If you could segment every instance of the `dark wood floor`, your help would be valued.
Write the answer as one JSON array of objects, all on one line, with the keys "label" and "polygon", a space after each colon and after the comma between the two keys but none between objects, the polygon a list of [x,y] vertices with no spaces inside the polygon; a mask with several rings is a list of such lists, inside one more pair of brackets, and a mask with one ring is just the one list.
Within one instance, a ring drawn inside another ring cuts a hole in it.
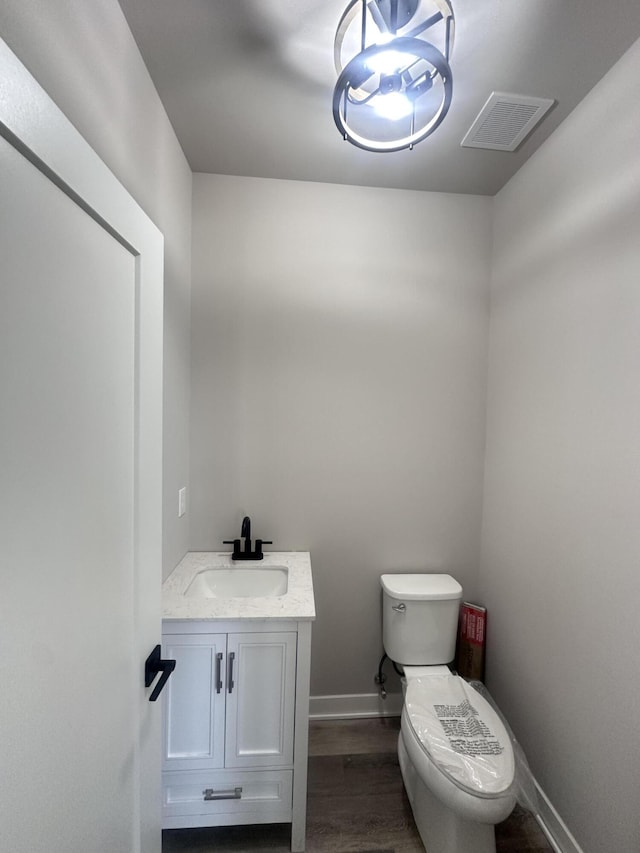
[{"label": "dark wood floor", "polygon": [[[307,821],[307,853],[424,853],[403,786],[396,752],[399,718],[360,720],[314,721],[310,727],[308,805]],[[262,853],[289,853],[289,825],[270,825],[180,830],[166,830],[163,834],[163,853]],[[517,808],[509,819],[496,827],[497,853],[554,853],[531,815]]]}]

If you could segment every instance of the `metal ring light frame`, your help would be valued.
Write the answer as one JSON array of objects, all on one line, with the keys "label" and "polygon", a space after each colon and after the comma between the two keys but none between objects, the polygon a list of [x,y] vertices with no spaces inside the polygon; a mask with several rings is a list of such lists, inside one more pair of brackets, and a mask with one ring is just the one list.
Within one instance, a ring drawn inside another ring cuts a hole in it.
[{"label": "metal ring light frame", "polygon": [[[344,12],[338,24],[334,41],[334,64],[337,76],[343,71],[342,58],[342,48],[345,36],[357,15],[366,15],[366,8],[370,9],[369,13],[373,16],[371,5],[367,0],[351,0]],[[455,32],[455,20],[453,10],[450,4],[450,0],[430,0],[439,10],[439,14],[432,16],[420,26],[411,29],[400,35],[414,38],[436,23],[440,20],[447,22],[448,28],[446,42],[445,57],[449,60],[453,47]],[[364,40],[366,27],[366,17],[362,25],[361,37],[362,41],[361,49],[365,48]]]},{"label": "metal ring light frame", "polygon": [[366,69],[366,62],[389,49],[389,44],[370,46],[357,55],[344,67],[336,83],[333,99],[333,114],[335,122],[344,139],[365,150],[376,152],[392,152],[411,148],[435,130],[444,118],[451,104],[453,83],[451,70],[448,61],[440,51],[429,43],[416,38],[398,37],[392,41],[393,49],[428,62],[435,69],[443,84],[443,97],[439,108],[429,122],[418,130],[408,134],[399,139],[377,142],[363,136],[352,129],[348,123],[346,113],[346,104],[351,103],[356,109],[370,98],[351,98],[350,92],[359,90],[365,80],[375,73]]}]

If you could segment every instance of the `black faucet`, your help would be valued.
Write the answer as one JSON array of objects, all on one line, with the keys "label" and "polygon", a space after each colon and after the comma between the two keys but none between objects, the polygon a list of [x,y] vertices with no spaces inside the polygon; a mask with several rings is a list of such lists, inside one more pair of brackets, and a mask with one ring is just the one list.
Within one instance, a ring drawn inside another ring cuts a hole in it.
[{"label": "black faucet", "polygon": [[250,517],[247,516],[243,518],[241,526],[241,538],[244,538],[246,542],[245,549],[250,546],[251,538],[251,524]]},{"label": "black faucet", "polygon": [[[273,544],[271,540],[256,539],[255,544],[255,550],[252,550],[251,543],[251,521],[249,516],[244,516],[241,527],[241,538],[230,540],[224,540],[223,544],[233,544],[232,560],[262,560],[264,556],[262,549],[263,544]],[[241,549],[241,539],[245,539],[244,550]]]}]

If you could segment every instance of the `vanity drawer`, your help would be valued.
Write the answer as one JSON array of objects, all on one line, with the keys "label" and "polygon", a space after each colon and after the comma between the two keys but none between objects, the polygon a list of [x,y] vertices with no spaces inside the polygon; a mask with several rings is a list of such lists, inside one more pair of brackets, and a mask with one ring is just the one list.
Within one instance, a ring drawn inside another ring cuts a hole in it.
[{"label": "vanity drawer", "polygon": [[[292,818],[292,791],[293,771],[245,771],[222,770],[218,771],[188,771],[164,772],[163,777],[163,828],[177,828],[189,826],[226,825],[259,822],[289,822]],[[182,819],[188,816],[187,823]]]}]

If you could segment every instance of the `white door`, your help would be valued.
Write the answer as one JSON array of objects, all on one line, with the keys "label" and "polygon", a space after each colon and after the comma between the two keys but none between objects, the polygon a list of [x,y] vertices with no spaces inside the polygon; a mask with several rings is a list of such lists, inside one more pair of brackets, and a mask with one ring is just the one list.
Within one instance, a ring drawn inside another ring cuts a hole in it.
[{"label": "white door", "polygon": [[[105,218],[100,209],[100,191],[93,200],[81,194],[85,186],[108,184],[106,170],[87,148],[7,51],[0,53],[0,73],[21,74],[19,87],[0,92],[4,139],[0,138],[0,634],[0,849],[17,853],[157,853],[159,849],[159,771],[153,754],[158,745],[156,725],[142,685],[144,657],[159,639],[158,591],[144,587],[154,576],[159,591],[159,525],[149,449],[140,454],[145,432],[155,446],[161,426],[150,427],[160,410],[148,385],[156,383],[144,364],[148,351],[145,283],[141,277],[142,252],[108,220],[110,189],[105,191]],[[51,142],[38,136],[42,131],[66,150],[52,166],[41,159]],[[35,131],[19,125],[37,97]],[[81,162],[82,178],[74,185],[74,164],[68,158]]]}]

